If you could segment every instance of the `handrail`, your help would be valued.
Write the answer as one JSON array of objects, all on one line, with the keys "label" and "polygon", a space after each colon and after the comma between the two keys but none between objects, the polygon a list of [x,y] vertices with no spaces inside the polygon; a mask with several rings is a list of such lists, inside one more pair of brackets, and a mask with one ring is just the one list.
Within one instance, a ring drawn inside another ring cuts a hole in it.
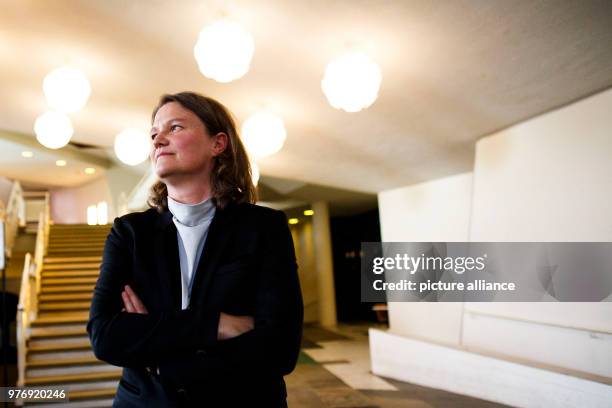
[{"label": "handrail", "polygon": [[3,217],[6,223],[5,242],[5,255],[10,258],[12,254],[12,250],[18,233],[18,228],[25,225],[25,206],[22,187],[18,181],[14,181],[12,187]]},{"label": "handrail", "polygon": [[47,246],[49,231],[47,204],[44,211],[40,213],[39,218],[37,236],[35,249],[34,262],[35,294],[32,304],[35,317],[38,313],[38,298],[41,290],[42,272],[44,258],[47,252]]},{"label": "handrail", "polygon": [[44,223],[45,228],[44,233],[45,233],[44,246],[44,255],[47,256],[49,237],[50,230],[50,226],[52,223],[51,219],[50,202],[50,194],[45,192],[45,204],[44,209],[45,221],[45,225]]},{"label": "handrail", "polygon": [[39,216],[38,228],[36,241],[35,248],[34,263],[36,284],[36,294],[40,293],[41,281],[41,273],[38,271],[42,269],[42,267],[44,256],[44,244],[45,230],[44,221],[45,217],[42,211]]},{"label": "handrail", "polygon": [[33,285],[31,284],[33,280],[32,271],[32,255],[28,252],[25,257],[21,283],[17,316],[17,343],[18,365],[18,377],[17,386],[21,387],[25,385],[25,374],[27,347],[27,341],[30,336],[29,329],[31,320],[33,319],[32,302],[32,294]]}]

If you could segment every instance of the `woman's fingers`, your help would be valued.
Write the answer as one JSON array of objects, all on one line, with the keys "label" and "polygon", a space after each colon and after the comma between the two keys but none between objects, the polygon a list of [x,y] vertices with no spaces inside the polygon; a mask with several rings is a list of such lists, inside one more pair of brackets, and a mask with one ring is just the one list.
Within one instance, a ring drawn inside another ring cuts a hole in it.
[{"label": "woman's fingers", "polygon": [[136,313],[136,309],[132,303],[130,298],[127,292],[123,291],[121,294],[122,298],[125,308],[128,313]]},{"label": "woman's fingers", "polygon": [[223,340],[238,336],[251,330],[254,328],[254,319],[250,316],[237,316],[231,315],[221,312],[220,315],[218,330],[218,339]]},{"label": "woman's fingers", "polygon": [[136,312],[136,313],[147,314],[148,312],[146,308],[142,302],[136,294],[129,285],[125,285],[125,291],[129,297],[130,301]]}]

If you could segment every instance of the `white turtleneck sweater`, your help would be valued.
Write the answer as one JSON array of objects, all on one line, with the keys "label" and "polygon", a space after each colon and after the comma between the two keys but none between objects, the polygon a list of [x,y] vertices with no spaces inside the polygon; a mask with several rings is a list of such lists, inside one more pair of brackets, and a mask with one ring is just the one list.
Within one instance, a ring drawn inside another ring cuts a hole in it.
[{"label": "white turtleneck sweater", "polygon": [[208,199],[196,204],[185,204],[177,202],[168,196],[168,207],[173,216],[173,221],[177,229],[177,235],[180,263],[182,295],[182,309],[186,309],[189,304],[194,276],[201,256],[208,232],[210,224],[215,214],[216,208],[211,199]]}]

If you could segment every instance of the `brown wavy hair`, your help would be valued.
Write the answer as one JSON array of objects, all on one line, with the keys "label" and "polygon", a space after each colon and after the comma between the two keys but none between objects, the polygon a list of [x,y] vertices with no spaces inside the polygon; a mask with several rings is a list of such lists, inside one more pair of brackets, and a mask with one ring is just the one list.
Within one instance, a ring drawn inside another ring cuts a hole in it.
[{"label": "brown wavy hair", "polygon": [[[257,192],[252,180],[252,172],[248,156],[243,144],[239,137],[234,118],[228,109],[215,99],[192,92],[183,92],[179,93],[162,95],[152,114],[152,124],[158,110],[164,105],[175,101],[198,116],[211,136],[222,132],[228,135],[228,143],[226,149],[220,154],[214,157],[210,183],[212,200],[215,205],[222,208],[230,202],[239,203],[255,203],[257,199]],[[167,210],[168,194],[166,185],[159,180],[152,186],[147,203],[160,212]]]}]

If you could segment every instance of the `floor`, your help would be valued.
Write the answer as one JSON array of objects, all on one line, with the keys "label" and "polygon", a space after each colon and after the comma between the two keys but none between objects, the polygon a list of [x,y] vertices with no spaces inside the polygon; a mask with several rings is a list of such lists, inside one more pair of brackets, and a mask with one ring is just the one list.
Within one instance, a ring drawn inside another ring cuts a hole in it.
[{"label": "floor", "polygon": [[333,408],[400,408],[435,408],[439,407],[500,408],[504,405],[398,381],[373,375],[370,371],[370,365],[367,330],[374,325],[358,324],[350,325],[340,324],[337,329],[328,330],[313,326],[305,326],[302,352],[296,370],[285,378],[287,385],[289,407],[310,408],[328,407]]}]

